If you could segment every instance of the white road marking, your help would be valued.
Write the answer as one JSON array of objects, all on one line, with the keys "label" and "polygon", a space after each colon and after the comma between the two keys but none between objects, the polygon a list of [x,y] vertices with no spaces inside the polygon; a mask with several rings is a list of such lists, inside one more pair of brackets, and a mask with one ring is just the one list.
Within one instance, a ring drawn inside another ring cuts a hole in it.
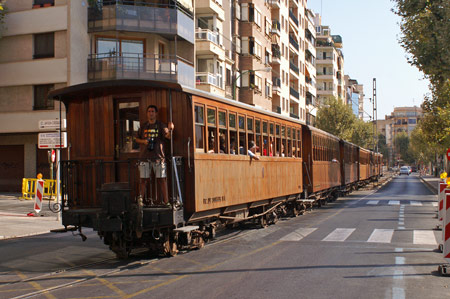
[{"label": "white road marking", "polygon": [[393,229],[375,229],[372,233],[367,242],[378,243],[390,243],[393,235],[394,231]]},{"label": "white road marking", "polygon": [[365,204],[372,205],[377,205],[379,202],[379,200],[371,200],[369,201]]},{"label": "white road marking", "polygon": [[398,226],[399,231],[400,230],[404,230],[406,228],[403,226]]},{"label": "white road marking", "polygon": [[322,241],[327,241],[342,242],[346,240],[355,230],[355,228],[336,228],[336,229],[323,239]]},{"label": "white road marking", "polygon": [[416,201],[410,201],[410,205],[413,206],[422,206],[423,205],[422,202]]},{"label": "white road marking", "polygon": [[433,207],[437,207],[438,205],[438,203],[434,202],[431,203]]},{"label": "white road marking", "polygon": [[403,274],[404,274],[402,270],[395,270],[394,273],[394,279],[403,279]]},{"label": "white road marking", "polygon": [[399,220],[398,225],[404,225],[404,221],[400,221]]},{"label": "white road marking", "polygon": [[400,201],[399,201],[392,200],[387,203],[390,205],[400,205]]},{"label": "white road marking", "polygon": [[316,228],[301,228],[285,236],[280,239],[282,241],[299,241],[316,230],[318,229]]},{"label": "white road marking", "polygon": [[396,265],[401,265],[405,264],[405,257],[395,257],[395,261]]},{"label": "white road marking", "polygon": [[414,244],[429,245],[437,245],[436,239],[433,231],[423,230],[414,230],[413,241]]}]

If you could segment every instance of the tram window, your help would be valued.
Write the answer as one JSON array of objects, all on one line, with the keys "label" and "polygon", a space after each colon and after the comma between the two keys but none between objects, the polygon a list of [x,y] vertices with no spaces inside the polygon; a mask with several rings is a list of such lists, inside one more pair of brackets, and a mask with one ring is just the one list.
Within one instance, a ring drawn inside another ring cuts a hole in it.
[{"label": "tram window", "polygon": [[205,148],[204,143],[205,126],[204,115],[204,107],[202,106],[197,106],[196,104],[195,109],[195,144],[197,149],[201,149],[204,151]]},{"label": "tram window", "polygon": [[135,153],[139,152],[139,144],[136,143],[135,139],[140,126],[139,117],[139,102],[122,102],[118,104],[119,128],[119,147],[120,153]]},{"label": "tram window", "polygon": [[239,115],[238,118],[239,136],[238,142],[240,143],[238,144],[239,150],[239,154],[241,155],[245,155],[246,153],[246,141],[245,122],[245,116]]},{"label": "tram window", "polygon": [[263,151],[263,155],[265,156],[269,156],[269,151],[270,147],[269,143],[268,130],[267,122],[265,121],[262,122],[263,140],[263,144],[264,146]]},{"label": "tram window", "polygon": [[238,137],[237,139],[236,120],[236,114],[230,113],[229,114],[229,120],[230,140],[230,154],[238,154],[237,147],[237,143]]},{"label": "tram window", "polygon": [[302,143],[300,130],[297,130],[297,157],[300,158],[302,157]]},{"label": "tram window", "polygon": [[288,156],[286,154],[287,150],[286,135],[286,128],[285,126],[281,126],[281,141],[282,143],[280,156],[284,157]]},{"label": "tram window", "polygon": [[288,157],[292,157],[292,137],[291,132],[292,134],[291,128],[287,128],[287,155]]},{"label": "tram window", "polygon": [[224,111],[220,111],[218,112],[219,126],[219,153],[228,153],[228,137],[226,125],[226,112]]},{"label": "tram window", "polygon": [[214,109],[208,108],[207,111],[208,132],[208,153],[218,153],[217,146],[217,140],[216,119],[216,110]]},{"label": "tram window", "polygon": [[[249,144],[251,140],[252,141],[255,142],[255,137],[253,127],[254,129],[253,118],[249,117],[247,117],[247,125],[248,141]],[[247,153],[247,151],[244,152]]]},{"label": "tram window", "polygon": [[270,123],[270,135],[274,135],[274,124],[272,123]]},{"label": "tram window", "polygon": [[256,152],[259,154],[261,154],[262,150],[261,143],[261,121],[257,119],[255,121],[255,127],[256,141],[256,145],[257,147]]}]

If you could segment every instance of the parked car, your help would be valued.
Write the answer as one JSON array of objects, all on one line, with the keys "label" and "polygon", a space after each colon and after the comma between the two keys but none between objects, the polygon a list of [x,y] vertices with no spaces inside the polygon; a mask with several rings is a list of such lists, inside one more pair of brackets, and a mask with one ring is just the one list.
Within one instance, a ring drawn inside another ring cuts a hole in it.
[{"label": "parked car", "polygon": [[400,169],[400,171],[399,175],[400,175],[404,174],[409,176],[410,172],[410,168],[407,166],[402,166]]}]

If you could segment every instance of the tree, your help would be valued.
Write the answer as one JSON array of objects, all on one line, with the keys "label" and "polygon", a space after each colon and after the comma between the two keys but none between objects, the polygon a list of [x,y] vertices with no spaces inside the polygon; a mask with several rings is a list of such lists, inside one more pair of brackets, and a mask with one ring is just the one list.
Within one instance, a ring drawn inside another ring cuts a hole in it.
[{"label": "tree", "polygon": [[448,46],[450,43],[450,28],[448,21],[450,18],[450,1],[446,0],[392,0],[397,3],[394,12],[402,18],[400,28],[403,35],[400,39],[401,46],[409,53],[408,61],[413,65],[417,67],[433,81],[443,82],[450,78],[450,50]]},{"label": "tree", "polygon": [[410,150],[409,145],[410,141],[407,133],[403,132],[396,134],[396,136],[394,142],[396,152],[400,159],[404,161],[405,163],[410,164],[414,162],[414,158]]},{"label": "tree", "polygon": [[335,98],[331,98],[326,100],[324,104],[317,110],[316,127],[332,134],[347,141],[348,141],[365,148],[370,147],[372,136],[372,128],[371,124],[358,119],[354,115],[350,106],[346,105],[341,101]]},{"label": "tree", "polygon": [[[421,122],[421,138],[428,146],[436,149],[450,147],[450,141],[450,64],[450,28],[449,24],[450,16],[450,1],[446,0],[393,0],[396,4],[394,12],[402,18],[400,26],[402,34],[400,40],[401,46],[409,53],[408,62],[415,66],[424,73],[430,81],[431,96],[426,96],[422,105],[424,113],[424,117]],[[440,154],[444,154],[441,150]]]},{"label": "tree", "polygon": [[436,153],[442,150],[439,145],[435,143],[430,146],[430,143],[426,140],[427,136],[423,131],[421,125],[418,125],[411,134],[410,143],[411,152],[414,158],[420,163],[425,163],[434,162]]},{"label": "tree", "polygon": [[385,160],[388,159],[389,153],[389,152],[386,140],[386,136],[382,135],[384,134],[379,134],[378,137],[378,152],[382,154],[383,155]]},{"label": "tree", "polygon": [[346,140],[350,140],[352,135],[352,127],[355,121],[355,117],[352,112],[351,107],[343,103],[335,98],[331,98],[326,100],[324,104],[318,109],[316,119],[316,127],[332,134],[338,137]]},{"label": "tree", "polygon": [[372,148],[373,146],[373,134],[372,123],[368,122],[364,122],[363,120],[357,119],[355,116],[355,121],[353,127],[353,129],[350,141],[351,142],[359,146],[366,148]]}]

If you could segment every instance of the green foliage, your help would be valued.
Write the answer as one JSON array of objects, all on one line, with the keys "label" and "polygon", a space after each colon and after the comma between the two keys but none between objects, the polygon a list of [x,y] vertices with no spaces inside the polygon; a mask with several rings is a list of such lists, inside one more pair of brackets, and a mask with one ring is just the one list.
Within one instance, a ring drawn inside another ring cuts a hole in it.
[{"label": "green foliage", "polygon": [[441,81],[450,78],[450,49],[448,46],[450,43],[450,27],[448,21],[450,18],[450,1],[446,0],[392,0],[397,3],[394,12],[402,18],[400,28],[403,35],[400,39],[401,44],[406,51],[411,55],[407,58],[411,64],[416,66],[433,80]]},{"label": "green foliage", "polygon": [[378,137],[378,152],[382,154],[383,155],[385,159],[387,159],[389,155],[389,152],[386,140],[386,138],[383,134],[379,134]]},{"label": "green foliage", "polygon": [[412,164],[414,161],[414,157],[411,151],[409,146],[410,142],[408,134],[404,132],[401,132],[396,135],[394,142],[396,153],[399,155],[401,160],[408,164]]},{"label": "green foliage", "polygon": [[7,10],[7,6],[6,8],[5,4],[0,2],[0,39],[2,36],[2,30],[6,27],[4,26],[6,17]]},{"label": "green foliage", "polygon": [[413,156],[419,163],[423,163],[434,162],[436,152],[440,152],[442,149],[436,144],[432,144],[431,147],[427,139],[427,134],[425,134],[420,124],[414,130],[411,134],[410,143],[410,149]]},{"label": "green foliage", "polygon": [[418,145],[425,142],[428,147],[438,151],[441,155],[445,153],[445,148],[450,147],[450,40],[450,1],[446,0],[393,0],[396,5],[394,12],[402,18],[400,26],[402,34],[400,42],[409,55],[408,61],[422,71],[430,81],[431,96],[426,96],[422,105],[424,117],[420,123],[420,133],[414,134],[414,138],[420,139],[414,142],[417,151],[422,151],[423,157],[427,157],[426,148]]},{"label": "green foliage", "polygon": [[345,140],[366,148],[371,144],[372,138],[372,129],[371,124],[358,119],[354,115],[350,106],[346,105],[341,101],[335,98],[325,100],[325,103],[317,110],[316,127]]}]

